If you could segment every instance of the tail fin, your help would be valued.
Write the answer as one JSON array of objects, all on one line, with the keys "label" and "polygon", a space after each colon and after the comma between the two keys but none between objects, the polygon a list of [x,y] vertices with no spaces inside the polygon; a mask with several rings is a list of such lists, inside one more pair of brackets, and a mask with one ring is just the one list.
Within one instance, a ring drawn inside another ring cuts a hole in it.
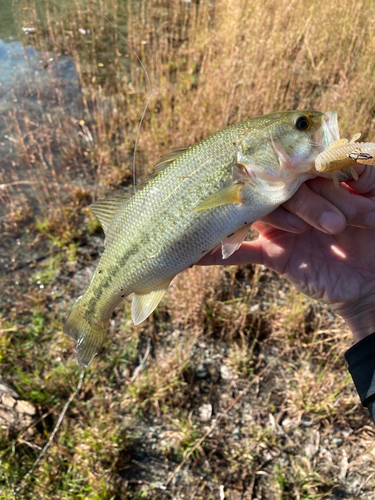
[{"label": "tail fin", "polygon": [[64,325],[63,330],[64,333],[77,342],[76,349],[78,362],[84,367],[88,366],[94,357],[99,351],[105,338],[108,325],[109,319],[103,322],[88,321],[85,316],[79,300],[83,297],[79,297],[75,303]]}]

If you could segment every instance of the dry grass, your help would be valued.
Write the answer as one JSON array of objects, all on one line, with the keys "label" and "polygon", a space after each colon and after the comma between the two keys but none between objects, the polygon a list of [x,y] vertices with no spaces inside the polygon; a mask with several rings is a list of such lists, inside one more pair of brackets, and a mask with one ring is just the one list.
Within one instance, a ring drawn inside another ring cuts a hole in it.
[{"label": "dry grass", "polygon": [[[370,1],[299,2],[287,0],[193,2],[153,0],[131,3],[108,0],[59,2],[18,1],[13,8],[19,27],[36,27],[36,34],[23,35],[23,45],[35,47],[12,55],[23,76],[19,75],[10,94],[3,94],[1,105],[6,109],[2,121],[0,185],[2,244],[0,248],[0,275],[4,278],[0,300],[0,349],[1,373],[25,399],[34,403],[40,422],[31,429],[4,429],[1,439],[0,498],[14,498],[12,493],[48,438],[62,406],[79,378],[72,342],[61,333],[62,321],[74,298],[84,290],[104,242],[100,228],[87,207],[91,201],[108,192],[132,186],[132,159],[139,120],[150,92],[147,78],[129,47],[103,16],[107,16],[125,35],[147,69],[154,93],[140,132],[136,162],[137,177],[141,179],[158,157],[174,146],[188,145],[241,118],[283,109],[310,108],[338,111],[343,137],[361,131],[365,138],[374,138],[374,4]],[[307,499],[374,498],[374,429],[367,414],[360,406],[342,357],[351,340],[347,328],[327,309],[304,297],[271,272],[256,265],[242,268],[192,268],[175,279],[162,305],[143,326],[132,327],[128,302],[116,311],[105,346],[87,372],[82,392],[69,410],[51,448],[18,499],[135,499],[204,498],[292,500]],[[186,464],[165,489],[167,479],[181,461],[192,452]],[[198,441],[215,421],[217,425],[199,447]],[[236,397],[247,388],[237,404],[219,420]],[[142,371],[136,370],[151,343]]]}]

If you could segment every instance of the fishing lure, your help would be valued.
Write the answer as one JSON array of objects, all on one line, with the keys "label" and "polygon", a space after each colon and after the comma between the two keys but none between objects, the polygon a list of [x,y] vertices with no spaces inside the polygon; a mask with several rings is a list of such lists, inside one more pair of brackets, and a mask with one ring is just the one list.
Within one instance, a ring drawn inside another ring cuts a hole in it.
[{"label": "fishing lure", "polygon": [[332,143],[330,147],[318,155],[315,161],[315,167],[318,172],[331,172],[335,186],[339,188],[339,179],[336,171],[341,170],[346,173],[350,173],[355,180],[358,180],[358,175],[353,166],[357,163],[371,165],[375,166],[375,143],[366,142],[362,143],[355,142],[360,138],[361,134],[357,132],[349,142],[348,139],[339,139]]}]

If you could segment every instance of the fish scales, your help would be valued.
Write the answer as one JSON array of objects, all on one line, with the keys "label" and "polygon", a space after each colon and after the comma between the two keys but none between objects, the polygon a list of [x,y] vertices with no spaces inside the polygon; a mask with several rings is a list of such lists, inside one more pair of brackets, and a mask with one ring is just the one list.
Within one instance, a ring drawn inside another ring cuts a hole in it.
[{"label": "fish scales", "polygon": [[206,253],[221,243],[223,247],[223,256],[228,257],[242,242],[251,223],[264,216],[293,195],[303,181],[316,175],[314,164],[316,156],[336,138],[329,125],[332,115],[306,110],[271,114],[240,122],[214,134],[184,152],[161,170],[134,196],[122,204],[117,200],[100,200],[91,207],[103,223],[106,235],[105,250],[85,294],[77,299],[63,330],[77,342],[78,360],[83,366],[87,365],[98,351],[104,339],[110,316],[114,309],[123,298],[133,293],[132,319],[137,324],[144,320],[155,308],[163,296],[174,276],[195,263]]}]

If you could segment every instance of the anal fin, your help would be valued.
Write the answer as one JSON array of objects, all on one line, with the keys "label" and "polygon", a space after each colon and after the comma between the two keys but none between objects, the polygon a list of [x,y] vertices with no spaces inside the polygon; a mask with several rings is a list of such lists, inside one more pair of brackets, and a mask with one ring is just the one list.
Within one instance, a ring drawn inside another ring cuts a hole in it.
[{"label": "anal fin", "polygon": [[155,309],[159,303],[162,299],[170,284],[170,280],[169,280],[162,283],[156,288],[146,293],[134,293],[132,301],[132,318],[135,325],[142,323]]},{"label": "anal fin", "polygon": [[232,255],[242,244],[246,237],[250,229],[250,225],[246,225],[243,227],[236,231],[233,235],[229,236],[223,241],[222,246],[222,259],[226,259]]}]

